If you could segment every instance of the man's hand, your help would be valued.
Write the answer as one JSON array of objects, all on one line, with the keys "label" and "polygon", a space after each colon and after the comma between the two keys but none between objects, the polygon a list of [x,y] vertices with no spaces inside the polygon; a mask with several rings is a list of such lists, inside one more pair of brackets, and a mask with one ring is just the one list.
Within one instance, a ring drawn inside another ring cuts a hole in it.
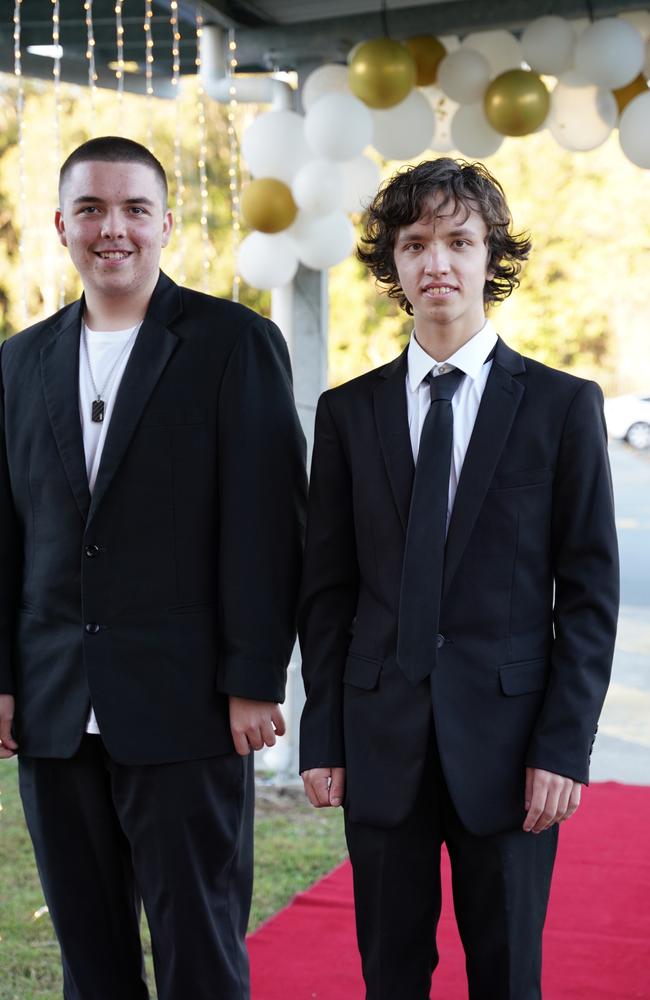
[{"label": "man's hand", "polygon": [[271,702],[267,702],[230,696],[229,701],[230,729],[237,754],[247,756],[251,750],[260,750],[265,746],[272,747],[276,742],[276,736],[283,736],[286,730],[283,716],[278,704]]},{"label": "man's hand", "polygon": [[0,695],[0,759],[13,757],[16,754],[18,746],[11,734],[11,729],[13,720],[15,703],[12,695]]},{"label": "man's hand", "polygon": [[523,826],[525,832],[539,833],[555,824],[568,819],[574,814],[580,803],[582,784],[571,779],[542,769],[526,767],[525,806],[527,813]]},{"label": "man's hand", "polygon": [[301,775],[303,780],[305,792],[311,804],[317,808],[342,805],[345,788],[345,768],[339,767],[332,768],[315,768],[304,771]]}]

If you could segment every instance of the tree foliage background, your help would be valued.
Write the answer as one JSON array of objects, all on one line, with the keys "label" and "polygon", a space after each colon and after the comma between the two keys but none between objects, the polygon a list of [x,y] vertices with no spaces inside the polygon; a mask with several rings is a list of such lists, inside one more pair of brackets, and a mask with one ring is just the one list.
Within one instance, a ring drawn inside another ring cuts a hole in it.
[{"label": "tree foliage background", "polygon": [[[522,140],[508,139],[487,165],[505,187],[517,228],[532,233],[533,251],[518,291],[491,314],[498,331],[513,345],[543,361],[599,380],[607,392],[650,390],[650,173],[627,162],[614,135],[602,148],[584,155],[564,152],[545,131]],[[225,109],[208,100],[209,267],[204,273],[197,160],[199,140],[196,80],[184,80],[177,104],[125,94],[120,102],[113,91],[97,90],[92,104],[89,89],[68,85],[61,86],[60,153],[56,146],[54,88],[49,82],[26,81],[23,158],[25,202],[24,267],[20,259],[19,151],[17,146],[16,85],[11,76],[0,75],[0,337],[5,337],[58,309],[61,280],[66,302],[80,294],[79,281],[52,227],[59,159],[92,135],[121,134],[146,143],[148,127],[153,131],[153,150],[168,170],[174,207],[174,138],[180,121],[182,173],[185,186],[182,235],[178,231],[163,256],[163,268],[173,277],[199,289],[205,284],[214,295],[231,295],[234,265],[229,189],[229,152]],[[352,256],[330,272],[330,380],[333,385],[392,358],[408,338],[412,321],[375,288],[374,282]],[[270,313],[270,295],[242,285],[241,301],[263,312]],[[239,130],[260,109],[240,109]],[[397,164],[384,164],[387,177]]]}]

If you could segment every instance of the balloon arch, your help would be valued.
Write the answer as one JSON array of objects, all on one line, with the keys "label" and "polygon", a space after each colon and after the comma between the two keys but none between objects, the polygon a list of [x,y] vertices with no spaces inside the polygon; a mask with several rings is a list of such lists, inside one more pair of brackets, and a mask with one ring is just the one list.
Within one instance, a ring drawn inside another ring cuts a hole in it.
[{"label": "balloon arch", "polygon": [[301,95],[304,114],[276,109],[258,116],[242,136],[242,153],[253,179],[241,192],[242,217],[254,231],[241,242],[238,259],[239,273],[251,285],[265,290],[291,282],[300,263],[319,271],[339,263],[351,253],[355,236],[349,214],[361,211],[376,190],[381,176],[377,162],[364,153],[371,145],[385,160],[411,160],[430,148],[441,153],[453,149],[470,158],[487,158],[498,150],[505,136],[524,136],[546,127],[561,146],[572,151],[588,151],[600,146],[617,127],[623,154],[638,167],[650,170],[650,13],[640,11],[580,25],[552,15],[530,23],[519,40],[504,29],[470,34],[462,42],[420,35],[402,42],[381,38],[360,43],[350,53],[347,66],[326,63],[306,79]]}]

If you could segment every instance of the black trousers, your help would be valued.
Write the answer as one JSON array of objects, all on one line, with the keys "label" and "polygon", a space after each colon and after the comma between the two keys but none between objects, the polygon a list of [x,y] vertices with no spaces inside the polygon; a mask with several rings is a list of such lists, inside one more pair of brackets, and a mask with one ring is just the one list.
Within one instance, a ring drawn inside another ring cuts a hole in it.
[{"label": "black trousers", "polygon": [[249,996],[248,959],[244,940],[252,895],[253,760],[233,754],[208,759],[149,766],[126,766],[115,763],[106,752],[100,737],[86,735],[77,754],[69,760],[19,757],[20,791],[43,889],[62,952],[65,1000],[145,1000],[149,996],[144,977],[139,930],[140,903],[142,899],[151,934],[158,1000],[246,1000]]},{"label": "black trousers", "polygon": [[[346,822],[346,835],[353,868],[357,936],[368,1000],[427,1000],[430,996],[432,974],[438,962],[436,931],[441,908],[440,849],[446,843],[451,862],[454,909],[465,953],[470,1000],[539,1000],[541,996],[541,941],[557,844],[557,826],[536,836],[516,830],[485,837],[474,836],[462,827],[445,784],[435,744],[432,748],[414,811],[402,825],[387,829]],[[522,804],[525,778],[522,772]]]}]

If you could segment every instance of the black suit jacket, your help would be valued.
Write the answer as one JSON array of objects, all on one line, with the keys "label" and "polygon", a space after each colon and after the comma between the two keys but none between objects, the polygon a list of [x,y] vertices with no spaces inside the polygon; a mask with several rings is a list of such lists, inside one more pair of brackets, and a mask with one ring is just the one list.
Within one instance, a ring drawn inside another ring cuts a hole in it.
[{"label": "black suit jacket", "polygon": [[228,694],[273,701],[283,699],[286,666],[292,651],[304,512],[304,441],[294,408],[287,348],[276,326],[244,307],[182,288],[161,274],[119,388],[92,499],[88,487],[79,417],[78,358],[83,299],[3,344],[1,358],[2,388],[0,472],[0,692],[16,694],[15,729],[21,752],[32,756],[69,757],[79,746],[91,700],[108,750],[120,763],[145,764],[203,757],[233,750],[228,721]]},{"label": "black suit jacket", "polygon": [[389,826],[401,821],[414,802],[427,752],[432,714],[444,773],[458,813],[467,828],[479,835],[518,826],[523,821],[524,766],[541,767],[586,783],[591,747],[611,668],[618,604],[617,550],[601,391],[596,385],[526,359],[499,341],[461,474],[447,538],[439,633],[430,637],[438,655],[431,679],[415,687],[406,679],[395,660],[400,584],[414,467],[408,429],[405,385],[406,353],[388,365],[322,395],[318,406],[299,625],[307,698],[301,732],[301,768],[347,766],[347,804],[351,820]]}]

